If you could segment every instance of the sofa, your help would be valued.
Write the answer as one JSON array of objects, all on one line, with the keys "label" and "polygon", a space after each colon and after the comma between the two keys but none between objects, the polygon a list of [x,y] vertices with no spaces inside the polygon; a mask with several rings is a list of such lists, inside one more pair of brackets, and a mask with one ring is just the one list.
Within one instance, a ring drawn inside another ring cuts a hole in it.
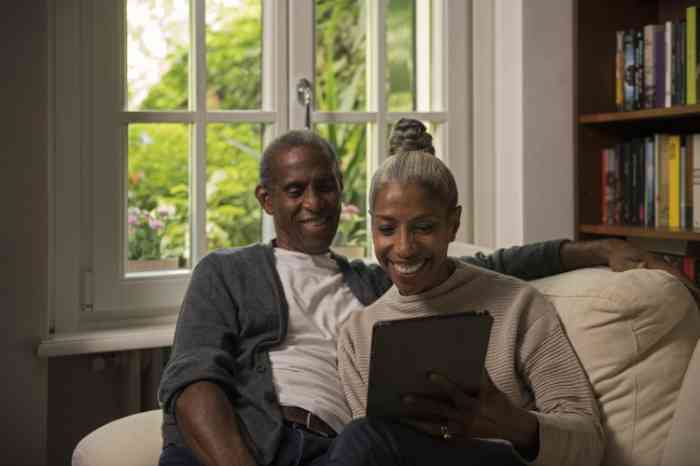
[{"label": "sofa", "polygon": [[[534,281],[533,285],[552,302],[587,374],[600,406],[607,442],[603,464],[611,466],[687,466],[700,463],[700,416],[694,396],[700,392],[700,315],[691,294],[675,277],[663,271],[639,269],[619,273],[603,267],[578,270]],[[73,453],[73,466],[156,465],[161,447],[160,429],[161,413],[155,410],[118,419],[93,431],[80,441]],[[452,243],[450,250],[451,255],[468,255],[487,250],[463,243]]]}]

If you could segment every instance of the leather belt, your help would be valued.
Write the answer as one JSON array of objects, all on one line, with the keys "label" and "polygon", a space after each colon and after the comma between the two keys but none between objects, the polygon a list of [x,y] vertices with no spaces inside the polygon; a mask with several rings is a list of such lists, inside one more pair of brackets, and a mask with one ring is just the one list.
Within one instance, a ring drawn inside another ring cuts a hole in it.
[{"label": "leather belt", "polygon": [[293,406],[281,406],[281,411],[284,418],[288,421],[304,426],[308,429],[325,437],[334,437],[338,434],[329,425],[317,416],[305,409]]}]

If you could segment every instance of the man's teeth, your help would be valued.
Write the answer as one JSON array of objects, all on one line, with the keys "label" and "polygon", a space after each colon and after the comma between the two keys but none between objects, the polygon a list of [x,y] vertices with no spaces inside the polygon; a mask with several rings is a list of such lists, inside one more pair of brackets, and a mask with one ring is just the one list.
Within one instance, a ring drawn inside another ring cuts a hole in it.
[{"label": "man's teeth", "polygon": [[417,272],[420,268],[424,265],[425,261],[421,261],[421,262],[413,264],[400,264],[394,263],[394,266],[399,273],[405,274],[409,274]]}]

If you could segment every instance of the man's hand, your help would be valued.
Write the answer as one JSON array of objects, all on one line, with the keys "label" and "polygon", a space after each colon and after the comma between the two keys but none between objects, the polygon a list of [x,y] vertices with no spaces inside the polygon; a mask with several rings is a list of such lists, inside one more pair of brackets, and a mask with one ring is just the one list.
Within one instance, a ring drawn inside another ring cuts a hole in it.
[{"label": "man's hand", "polygon": [[696,301],[700,305],[700,289],[679,270],[668,263],[662,257],[643,250],[621,239],[603,239],[601,240],[569,242],[563,244],[560,253],[562,263],[564,270],[572,270],[580,268],[602,265],[608,265],[613,271],[620,272],[628,270],[642,268],[663,270],[679,278],[692,294]]},{"label": "man's hand", "polygon": [[449,401],[442,401],[410,395],[403,400],[417,418],[403,421],[428,434],[445,438],[445,440],[458,442],[463,439],[480,438],[497,438],[510,441],[523,457],[534,460],[539,450],[539,425],[535,415],[514,405],[510,401],[494,384],[485,370],[478,398],[467,394],[451,381],[440,374],[431,374],[430,379],[441,392],[448,396]]}]

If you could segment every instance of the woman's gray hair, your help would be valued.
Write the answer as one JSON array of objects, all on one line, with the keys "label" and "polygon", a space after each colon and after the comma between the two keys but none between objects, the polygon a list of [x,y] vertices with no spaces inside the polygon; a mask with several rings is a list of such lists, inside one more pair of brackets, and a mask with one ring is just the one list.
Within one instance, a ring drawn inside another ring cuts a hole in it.
[{"label": "woman's gray hair", "polygon": [[372,177],[369,202],[371,211],[373,211],[376,197],[379,191],[386,183],[397,182],[401,184],[416,183],[450,209],[458,206],[458,192],[456,182],[450,170],[441,160],[436,157],[431,137],[424,126],[420,121],[411,119],[401,119],[395,126],[391,137],[390,150],[390,156],[378,169]]},{"label": "woman's gray hair", "polygon": [[337,155],[333,147],[324,138],[310,130],[292,130],[278,137],[269,144],[263,152],[259,169],[260,184],[267,187],[271,181],[271,161],[280,154],[285,153],[297,147],[307,147],[315,150],[327,157],[333,163],[334,171],[338,179],[342,181],[342,176]]}]

